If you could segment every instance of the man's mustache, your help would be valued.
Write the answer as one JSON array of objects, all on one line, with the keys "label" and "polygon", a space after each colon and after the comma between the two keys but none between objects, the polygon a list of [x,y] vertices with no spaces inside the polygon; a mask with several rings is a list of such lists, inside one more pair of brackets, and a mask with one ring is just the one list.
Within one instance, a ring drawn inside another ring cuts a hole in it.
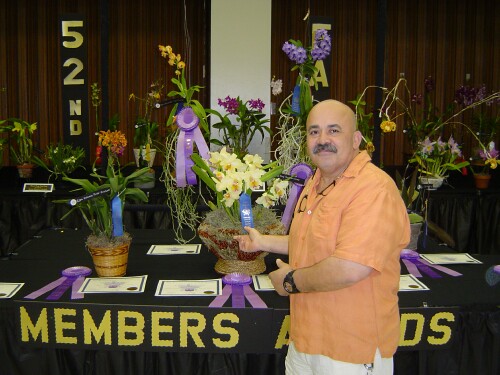
[{"label": "man's mustache", "polygon": [[325,143],[327,144],[317,144],[313,149],[313,154],[317,154],[318,153],[324,151],[335,153],[337,153],[337,148],[333,145],[329,143]]}]

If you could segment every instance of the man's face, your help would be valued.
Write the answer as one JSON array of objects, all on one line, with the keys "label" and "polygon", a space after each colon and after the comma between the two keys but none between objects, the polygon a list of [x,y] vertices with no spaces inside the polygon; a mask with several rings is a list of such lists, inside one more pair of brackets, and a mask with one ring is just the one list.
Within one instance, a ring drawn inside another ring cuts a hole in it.
[{"label": "man's face", "polygon": [[307,146],[309,154],[313,162],[322,172],[329,173],[341,173],[348,165],[357,153],[360,141],[359,132],[355,132],[355,126],[353,114],[350,110],[339,103],[327,103],[323,102],[314,107],[308,118],[307,125]]}]

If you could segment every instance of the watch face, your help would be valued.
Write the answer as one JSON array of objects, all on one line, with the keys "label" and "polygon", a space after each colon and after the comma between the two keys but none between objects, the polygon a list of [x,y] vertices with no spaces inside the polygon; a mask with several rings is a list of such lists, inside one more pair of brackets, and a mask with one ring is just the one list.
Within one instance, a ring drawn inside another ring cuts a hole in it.
[{"label": "watch face", "polygon": [[283,286],[286,292],[291,293],[293,289],[292,284],[291,286],[290,282],[287,281],[283,283]]}]

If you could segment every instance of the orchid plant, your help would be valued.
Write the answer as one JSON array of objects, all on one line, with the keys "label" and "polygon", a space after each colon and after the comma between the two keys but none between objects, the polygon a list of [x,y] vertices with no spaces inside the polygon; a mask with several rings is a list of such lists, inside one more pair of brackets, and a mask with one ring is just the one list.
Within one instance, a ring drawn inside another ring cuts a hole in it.
[{"label": "orchid plant", "polygon": [[[137,182],[142,183],[150,181],[150,178],[144,175],[150,170],[146,167],[135,171],[128,176],[124,176],[120,167],[119,158],[123,153],[127,144],[126,136],[120,131],[108,131],[99,131],[99,143],[108,150],[108,162],[105,176],[94,172],[90,175],[95,180],[69,178],[63,176],[63,180],[71,182],[88,195],[92,194],[96,197],[88,199],[77,200],[69,212],[62,217],[62,220],[75,210],[79,211],[91,231],[92,236],[88,238],[87,243],[92,242],[104,246],[119,243],[123,240],[122,236],[115,236],[115,229],[113,219],[112,205],[115,197],[120,197],[119,205],[122,211],[126,200],[131,198],[143,202],[147,202],[148,198],[141,189],[128,187],[131,183]],[[61,200],[56,203],[67,203],[67,200]]]},{"label": "orchid plant", "polygon": [[288,181],[276,178],[284,169],[275,162],[263,166],[263,159],[258,155],[247,154],[241,159],[234,153],[227,152],[224,146],[220,152],[211,152],[209,160],[204,160],[197,154],[193,154],[192,158],[195,164],[192,169],[208,187],[211,190],[216,194],[216,203],[209,202],[209,206],[214,210],[220,208],[224,209],[233,222],[240,222],[239,198],[244,193],[250,195],[253,190],[264,187],[265,182],[274,179],[272,186],[257,199],[256,203],[268,208],[273,205],[283,196],[288,185]]},{"label": "orchid plant", "polygon": [[442,141],[440,136],[437,140],[432,140],[427,136],[424,141],[419,143],[419,148],[415,153],[412,159],[409,160],[410,163],[417,163],[419,172],[428,177],[446,177],[448,172],[454,170],[459,170],[469,165],[469,162],[459,159],[463,156],[459,146],[451,135],[447,142]]},{"label": "orchid plant", "polygon": [[51,144],[47,146],[47,150],[45,154],[45,160],[34,156],[35,163],[50,172],[49,181],[51,176],[58,178],[58,176],[70,174],[80,167],[83,168],[83,164],[85,157],[85,151],[82,147],[69,145],[61,142],[55,145]]},{"label": "orchid plant", "polygon": [[488,147],[483,149],[478,149],[478,153],[476,158],[471,158],[471,169],[474,174],[481,174],[485,175],[489,174],[489,169],[496,169],[499,163],[498,158],[500,156],[500,152],[496,148],[495,144],[492,140],[488,145]]},{"label": "orchid plant", "polygon": [[[315,32],[311,46],[306,46],[299,40],[290,39],[283,44],[282,50],[294,64],[290,71],[298,71],[298,75],[295,88],[291,94],[285,98],[278,108],[279,117],[276,136],[279,140],[279,144],[275,151],[279,162],[287,170],[298,163],[309,161],[306,150],[305,143],[306,136],[305,127],[307,117],[314,103],[311,91],[311,86],[317,87],[317,76],[319,69],[315,66],[318,62],[327,58],[331,52],[331,37],[326,29],[320,29]],[[272,83],[272,87],[277,84]]]},{"label": "orchid plant", "polygon": [[[220,122],[211,125],[212,127],[219,130],[222,136],[222,140],[216,139],[211,139],[210,142],[220,146],[226,146],[239,157],[245,156],[248,152],[248,148],[254,136],[258,131],[264,140],[264,132],[271,134],[270,128],[266,125],[270,120],[265,118],[266,115],[261,111],[266,107],[261,99],[251,99],[244,102],[238,97],[235,98],[228,96],[224,99],[218,99],[218,104],[226,110],[227,114],[223,115],[217,111],[212,109],[206,109],[206,112],[219,118]],[[234,124],[229,117],[231,115],[236,116],[236,124]]]}]

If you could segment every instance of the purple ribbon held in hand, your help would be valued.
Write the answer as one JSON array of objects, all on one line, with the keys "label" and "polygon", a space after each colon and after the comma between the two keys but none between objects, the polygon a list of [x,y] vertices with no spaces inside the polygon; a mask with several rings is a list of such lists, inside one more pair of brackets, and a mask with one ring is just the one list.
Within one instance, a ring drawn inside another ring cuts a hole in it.
[{"label": "purple ribbon held in hand", "polygon": [[208,307],[215,307],[219,308],[223,306],[230,296],[232,296],[232,307],[237,308],[245,308],[245,298],[248,300],[252,307],[257,308],[266,308],[267,306],[263,300],[253,291],[249,284],[251,284],[252,280],[250,276],[242,273],[232,273],[223,277],[222,280],[225,285],[221,295],[217,296]]},{"label": "purple ribbon held in hand", "polygon": [[302,180],[304,183],[300,183],[292,179],[292,186],[290,190],[289,195],[285,209],[281,220],[286,232],[288,232],[292,217],[296,204],[305,184],[305,181],[312,175],[313,171],[311,167],[307,164],[303,163],[299,163],[292,167],[290,171],[290,175]]},{"label": "purple ribbon held in hand", "polygon": [[422,273],[423,273],[432,278],[441,278],[442,276],[438,273],[431,268],[433,268],[444,273],[454,277],[463,275],[460,273],[443,266],[432,264],[425,260],[420,258],[419,253],[413,250],[407,249],[402,249],[400,256],[407,269],[409,273],[418,278],[422,277]]},{"label": "purple ribbon held in hand", "polygon": [[196,175],[191,168],[194,164],[191,158],[195,143],[201,157],[205,159],[209,159],[209,149],[198,126],[199,124],[199,119],[196,115],[191,107],[184,107],[179,113],[175,119],[180,130],[176,148],[176,177],[177,187],[185,187],[188,185],[196,185]]},{"label": "purple ribbon held in hand", "polygon": [[78,292],[86,277],[93,272],[90,268],[82,266],[75,266],[64,269],[61,273],[62,277],[33,292],[25,297],[24,298],[33,300],[46,293],[53,291],[45,298],[48,300],[57,300],[64,294],[67,289],[72,288],[71,299],[81,299],[84,297],[83,293]]}]

